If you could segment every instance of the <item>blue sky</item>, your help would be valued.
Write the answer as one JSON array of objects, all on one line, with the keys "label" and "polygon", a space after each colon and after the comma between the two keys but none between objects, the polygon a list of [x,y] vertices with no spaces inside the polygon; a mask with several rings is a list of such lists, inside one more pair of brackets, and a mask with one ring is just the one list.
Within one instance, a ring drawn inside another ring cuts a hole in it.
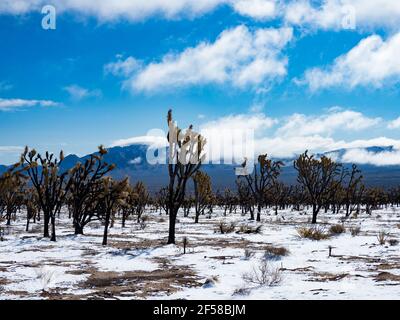
[{"label": "blue sky", "polygon": [[[4,0],[0,7],[0,164],[15,162],[21,149],[25,145],[55,152],[62,148],[67,153],[85,154],[94,151],[98,144],[115,145],[117,141],[146,135],[147,131],[154,128],[165,129],[165,113],[172,106],[178,121],[185,125],[192,123],[196,126],[218,128],[251,124],[256,131],[260,152],[267,152],[277,156],[288,156],[308,147],[311,151],[326,151],[339,147],[359,148],[371,145],[393,145],[395,149],[388,164],[400,162],[399,80],[400,68],[396,53],[400,47],[400,6],[397,0],[378,0],[375,7],[358,0],[296,1],[260,0],[200,0],[195,3],[187,0],[164,2],[155,0],[109,1],[82,1],[62,0],[52,1]],[[44,4],[53,4],[57,11],[57,30],[43,30],[41,9]],[[343,28],[343,18],[354,15],[355,29]],[[384,161],[369,154],[359,154],[360,161]]]}]

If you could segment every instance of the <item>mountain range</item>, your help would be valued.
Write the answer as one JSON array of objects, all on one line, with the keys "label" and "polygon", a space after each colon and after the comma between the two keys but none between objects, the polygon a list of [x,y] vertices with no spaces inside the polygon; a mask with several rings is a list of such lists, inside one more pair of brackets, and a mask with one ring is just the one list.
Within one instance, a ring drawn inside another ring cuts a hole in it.
[{"label": "mountain range", "polygon": [[[114,163],[116,166],[115,170],[111,172],[112,177],[118,179],[129,177],[131,184],[141,180],[147,185],[150,191],[154,192],[167,185],[168,179],[167,169],[165,164],[151,165],[146,160],[146,154],[149,146],[140,144],[129,145],[129,146],[109,148],[105,158],[108,163]],[[358,166],[362,171],[366,185],[371,186],[381,186],[387,188],[400,184],[400,165],[388,166],[379,166],[362,164]],[[238,165],[220,164],[204,164],[201,169],[211,176],[214,190],[222,190],[227,187],[234,188],[235,184],[235,169]],[[296,182],[297,173],[293,167],[293,162],[294,158],[288,158],[284,159],[278,159],[285,163],[280,178],[285,183],[292,184]],[[78,162],[83,162],[89,155],[82,157],[72,154],[67,156],[62,164],[62,170],[66,170],[72,167]],[[318,157],[324,155],[337,159],[341,159],[349,149],[341,149],[315,155]],[[368,152],[377,153],[388,152],[393,151],[393,147],[381,147],[377,146],[363,149]],[[8,166],[0,165],[0,174],[6,170]],[[351,164],[345,162],[345,166],[351,166]]]}]

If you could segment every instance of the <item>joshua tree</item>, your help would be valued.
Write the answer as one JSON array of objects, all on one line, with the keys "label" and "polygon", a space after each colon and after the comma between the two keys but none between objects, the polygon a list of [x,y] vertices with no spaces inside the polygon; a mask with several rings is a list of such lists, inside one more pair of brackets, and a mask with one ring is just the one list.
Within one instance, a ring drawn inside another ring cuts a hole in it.
[{"label": "joshua tree", "polygon": [[101,189],[98,195],[97,211],[99,216],[104,222],[103,245],[107,245],[108,235],[108,231],[112,217],[113,217],[121,204],[123,204],[128,195],[127,191],[128,185],[129,187],[128,178],[121,181],[115,181],[110,177],[106,177],[101,179]]},{"label": "joshua tree", "polygon": [[168,110],[167,120],[169,128],[168,138],[169,146],[169,156],[168,171],[169,175],[168,196],[169,226],[168,244],[175,244],[175,227],[177,214],[184,200],[187,182],[200,168],[201,164],[205,157],[203,153],[204,146],[206,142],[204,138],[199,134],[193,131],[191,125],[185,133],[177,126],[172,117],[172,110]]},{"label": "joshua tree", "polygon": [[137,182],[133,188],[133,195],[134,193],[133,201],[134,213],[136,214],[137,222],[138,223],[139,223],[142,216],[149,201],[150,196],[144,183],[140,181],[138,182]]},{"label": "joshua tree", "polygon": [[197,171],[193,178],[194,185],[195,201],[195,223],[198,223],[200,214],[204,214],[204,211],[207,207],[211,201],[213,196],[211,185],[211,180],[209,176],[205,173],[201,171]]},{"label": "joshua tree", "polygon": [[312,222],[313,224],[317,223],[317,216],[320,210],[337,190],[337,187],[342,183],[345,173],[341,164],[336,163],[330,158],[323,156],[319,159],[315,158],[306,151],[304,154],[300,155],[298,159],[294,163],[294,167],[298,172],[298,176],[297,180],[299,184],[303,185],[307,193],[310,202],[311,202],[313,210]]},{"label": "joshua tree", "polygon": [[[261,221],[261,210],[263,205],[265,194],[269,193],[276,182],[279,175],[281,171],[281,167],[283,166],[283,162],[279,161],[274,161],[267,158],[267,154],[258,156],[258,163],[254,164],[254,169],[252,174],[246,175],[244,176],[253,195],[256,201],[257,205],[257,221]],[[254,219],[254,215],[252,218]]]},{"label": "joshua tree", "polygon": [[160,215],[162,214],[162,210],[164,211],[166,215],[169,215],[168,199],[169,199],[168,193],[169,191],[168,187],[163,187],[157,192],[155,197],[155,201],[160,210]]},{"label": "joshua tree", "polygon": [[347,181],[345,181],[344,192],[344,202],[346,209],[346,217],[349,217],[355,209],[360,207],[359,206],[364,189],[362,182],[363,177],[361,174],[361,170],[357,169],[357,165],[353,164],[352,169],[348,177]]},{"label": "joshua tree", "polygon": [[222,208],[223,206],[224,212],[224,216],[226,216],[228,209],[230,214],[231,212],[232,214],[233,208],[235,205],[235,196],[229,188],[226,188],[224,192],[224,194],[219,196],[219,200],[221,203]]},{"label": "joshua tree", "polygon": [[384,190],[381,188],[371,188],[367,189],[364,195],[364,199],[363,200],[366,206],[366,213],[370,215],[372,214],[372,210],[377,209],[379,206],[388,202],[388,197]]},{"label": "joshua tree", "polygon": [[255,201],[250,188],[246,182],[240,179],[236,179],[236,183],[238,196],[238,202],[241,207],[242,214],[246,214],[248,211],[250,214],[250,220],[254,220],[254,211]]},{"label": "joshua tree", "polygon": [[36,219],[40,209],[37,196],[34,189],[27,189],[24,194],[24,201],[27,213],[26,222],[26,230],[28,233],[29,229],[29,225],[32,218],[36,223]]},{"label": "joshua tree", "polygon": [[57,213],[59,213],[64,202],[69,186],[65,184],[65,182],[68,172],[60,172],[60,167],[64,159],[63,151],[61,151],[58,159],[48,152],[46,152],[44,158],[33,149],[30,152],[27,146],[21,157],[21,161],[18,165],[23,166],[23,170],[27,172],[30,178],[32,184],[37,194],[38,202],[43,213],[44,219],[44,237],[49,237],[49,224],[51,221],[52,231],[51,241],[56,241],[55,221]]},{"label": "joshua tree", "polygon": [[291,186],[286,186],[284,183],[280,182],[275,182],[271,191],[268,195],[271,200],[271,204],[274,205],[275,214],[277,215],[278,214],[278,210],[279,208],[284,209],[285,204],[288,202],[293,189]]},{"label": "joshua tree", "polygon": [[84,227],[91,221],[98,219],[95,207],[96,199],[100,190],[99,185],[100,182],[103,177],[115,168],[115,165],[106,163],[103,158],[107,154],[107,150],[101,145],[97,154],[90,155],[83,164],[79,162],[70,170],[68,185],[70,186],[69,191],[69,199],[68,199],[70,210],[72,211],[73,223],[75,230],[75,234],[83,234]]},{"label": "joshua tree", "polygon": [[1,214],[4,210],[6,214],[6,224],[9,225],[11,224],[11,217],[17,210],[20,206],[23,198],[23,191],[25,184],[26,176],[22,175],[20,171],[15,170],[17,167],[17,165],[12,168],[3,174],[0,178],[0,212]]}]

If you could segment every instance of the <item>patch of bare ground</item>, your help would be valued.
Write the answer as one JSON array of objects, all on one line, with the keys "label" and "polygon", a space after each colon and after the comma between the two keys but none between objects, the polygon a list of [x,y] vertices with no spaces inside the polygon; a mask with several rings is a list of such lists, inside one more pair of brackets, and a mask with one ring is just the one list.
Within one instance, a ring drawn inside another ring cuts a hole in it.
[{"label": "patch of bare ground", "polygon": [[2,278],[0,278],[0,289],[2,285],[3,286],[8,284],[11,283],[8,279]]},{"label": "patch of bare ground", "polygon": [[280,268],[281,271],[299,272],[303,273],[304,272],[312,272],[315,268],[311,266],[306,266],[308,267],[304,267],[292,268],[293,269],[287,268]]},{"label": "patch of bare ground", "polygon": [[310,278],[305,281],[318,282],[323,282],[338,281],[350,276],[348,273],[334,274],[326,272],[321,272],[323,273],[314,273],[311,278]]},{"label": "patch of bare ground", "polygon": [[334,256],[341,260],[346,261],[363,261],[369,263],[379,263],[383,261],[381,258],[378,258],[366,256]]},{"label": "patch of bare ground", "polygon": [[30,296],[31,294],[29,292],[25,291],[17,291],[9,290],[11,291],[6,291],[8,297],[9,296],[14,296],[22,298],[26,297],[24,298],[26,298]]},{"label": "patch of bare ground", "polygon": [[377,270],[385,270],[400,269],[400,263],[398,262],[394,263],[382,263],[378,265],[377,266]]},{"label": "patch of bare ground", "polygon": [[387,281],[399,282],[397,285],[400,285],[400,277],[399,275],[396,275],[389,272],[379,272],[374,278],[374,279],[376,282]]},{"label": "patch of bare ground", "polygon": [[160,240],[141,239],[141,240],[136,242],[130,241],[119,241],[111,240],[108,245],[108,247],[124,250],[128,250],[147,249],[152,248],[154,249],[162,246]]},{"label": "patch of bare ground", "polygon": [[272,245],[271,244],[263,242],[258,242],[252,241],[254,242],[244,239],[212,239],[199,239],[199,240],[195,242],[196,246],[206,247],[207,246],[217,248],[224,248],[247,249],[261,250],[265,249],[268,245]]},{"label": "patch of bare ground", "polygon": [[78,286],[83,289],[90,289],[96,291],[90,296],[96,299],[109,299],[122,296],[133,296],[139,298],[164,294],[168,295],[178,291],[183,287],[196,287],[201,286],[200,279],[189,267],[179,266],[179,267],[168,265],[167,258],[165,261],[159,260],[163,265],[163,269],[159,269],[151,272],[141,271],[119,272],[102,272],[97,270],[93,270],[87,279]]}]

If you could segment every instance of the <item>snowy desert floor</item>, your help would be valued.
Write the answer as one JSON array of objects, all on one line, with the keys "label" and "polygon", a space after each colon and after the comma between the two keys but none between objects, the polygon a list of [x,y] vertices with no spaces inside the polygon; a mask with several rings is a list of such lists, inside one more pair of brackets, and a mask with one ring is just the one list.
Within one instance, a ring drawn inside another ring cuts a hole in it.
[{"label": "snowy desert floor", "polygon": [[[400,240],[400,209],[390,208],[383,210],[374,210],[372,217],[363,214],[345,221],[346,232],[323,240],[316,241],[300,238],[297,231],[299,227],[309,227],[310,214],[290,210],[281,212],[276,217],[273,212],[263,211],[262,223],[250,222],[247,217],[240,214],[230,214],[226,217],[217,209],[211,217],[201,216],[199,224],[194,224],[192,217],[184,218],[180,215],[177,225],[177,245],[166,245],[168,225],[168,216],[147,212],[148,220],[144,228],[130,219],[124,229],[120,227],[119,218],[109,233],[109,246],[101,246],[103,229],[100,223],[92,223],[85,230],[85,236],[74,236],[70,220],[62,215],[57,224],[58,239],[55,243],[41,237],[42,227],[40,223],[31,225],[31,231],[25,232],[24,213],[5,230],[4,241],[0,242],[0,299],[231,299],[400,299],[400,264],[399,245],[394,241],[379,244],[377,234],[382,231],[386,232],[388,240]],[[251,283],[243,279],[243,274],[252,274],[266,259],[271,270],[279,273],[279,281],[271,286]],[[320,225],[327,230],[333,225],[341,222],[343,214],[331,215],[322,212],[319,217]],[[217,230],[221,221],[235,224],[235,231],[227,234],[222,234]],[[255,226],[262,225],[261,233],[257,234],[238,233],[240,226]],[[272,247],[285,247],[289,252],[284,256],[264,255]],[[188,240],[187,253],[183,253],[182,239],[186,236]],[[349,230],[360,226],[360,234],[352,236]],[[329,247],[333,249],[329,258]]]}]

